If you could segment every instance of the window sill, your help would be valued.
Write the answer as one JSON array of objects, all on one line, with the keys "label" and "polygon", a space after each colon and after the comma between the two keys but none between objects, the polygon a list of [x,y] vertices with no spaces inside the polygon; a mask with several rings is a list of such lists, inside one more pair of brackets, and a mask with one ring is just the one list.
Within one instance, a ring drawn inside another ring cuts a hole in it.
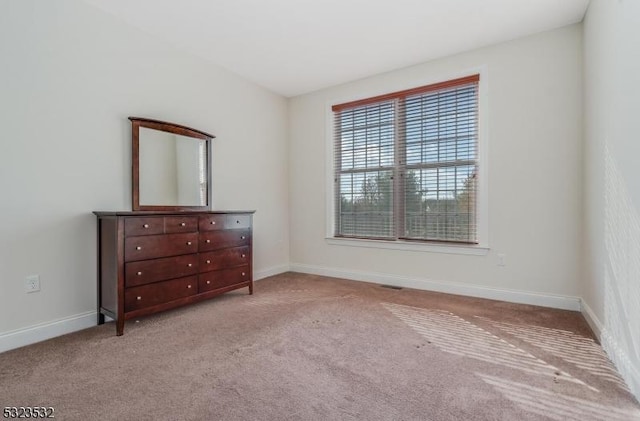
[{"label": "window sill", "polygon": [[329,237],[325,239],[328,244],[333,245],[370,248],[401,250],[419,252],[424,252],[482,256],[487,255],[489,251],[489,247],[485,245],[477,245],[438,243],[423,243],[404,241],[391,241],[362,239]]}]

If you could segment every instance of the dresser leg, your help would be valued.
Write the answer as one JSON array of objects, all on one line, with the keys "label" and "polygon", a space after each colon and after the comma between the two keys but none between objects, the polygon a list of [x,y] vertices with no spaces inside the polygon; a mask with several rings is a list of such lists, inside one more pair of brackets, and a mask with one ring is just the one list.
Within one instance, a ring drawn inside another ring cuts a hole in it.
[{"label": "dresser leg", "polygon": [[101,325],[105,323],[105,318],[104,313],[103,315],[100,311],[98,312],[97,323],[99,325]]},{"label": "dresser leg", "polygon": [[253,295],[253,283],[252,281],[249,285],[249,291],[250,295]]},{"label": "dresser leg", "polygon": [[119,318],[116,322],[116,332],[117,336],[121,336],[123,335],[124,325],[124,318]]}]

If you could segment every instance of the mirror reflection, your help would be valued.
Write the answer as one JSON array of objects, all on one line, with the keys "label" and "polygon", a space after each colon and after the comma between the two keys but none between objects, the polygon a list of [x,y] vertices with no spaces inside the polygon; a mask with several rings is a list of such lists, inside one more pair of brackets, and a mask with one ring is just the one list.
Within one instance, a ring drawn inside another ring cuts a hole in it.
[{"label": "mirror reflection", "polygon": [[145,127],[139,127],[139,205],[144,206],[153,206],[161,204],[167,206],[207,206],[207,142],[201,139],[181,135]]}]

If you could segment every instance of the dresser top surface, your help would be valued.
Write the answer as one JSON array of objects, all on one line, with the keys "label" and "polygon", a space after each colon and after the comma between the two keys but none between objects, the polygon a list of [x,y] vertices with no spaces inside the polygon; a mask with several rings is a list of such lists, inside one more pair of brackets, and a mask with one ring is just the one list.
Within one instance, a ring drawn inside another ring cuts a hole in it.
[{"label": "dresser top surface", "polygon": [[187,215],[210,214],[251,214],[255,213],[255,210],[186,210],[184,211],[93,211],[94,214],[99,217],[114,216],[153,216],[157,215],[161,216],[172,215],[182,216]]}]

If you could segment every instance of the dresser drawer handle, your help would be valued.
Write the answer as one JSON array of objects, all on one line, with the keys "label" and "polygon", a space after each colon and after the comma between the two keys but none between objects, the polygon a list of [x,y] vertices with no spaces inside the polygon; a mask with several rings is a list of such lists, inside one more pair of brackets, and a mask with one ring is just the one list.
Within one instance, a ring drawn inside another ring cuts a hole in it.
[{"label": "dresser drawer handle", "polygon": [[241,236],[241,240],[244,240],[246,237],[245,236]]},{"label": "dresser drawer handle", "polygon": [[141,296],[137,296],[136,298],[138,301],[142,300],[142,297]]},{"label": "dresser drawer handle", "polygon": [[210,281],[206,281],[206,284],[209,285],[210,283]]},{"label": "dresser drawer handle", "polygon": [[244,258],[247,256],[244,254],[242,254],[241,257]]},{"label": "dresser drawer handle", "polygon": [[190,285],[188,285],[187,288],[190,289],[193,287]]},{"label": "dresser drawer handle", "polygon": [[217,223],[214,221],[210,221],[211,226],[212,225],[215,225]]},{"label": "dresser drawer handle", "polygon": [[192,245],[192,243],[193,242],[189,241],[185,244],[190,245]]},{"label": "dresser drawer handle", "polygon": [[140,250],[143,248],[140,246],[136,246],[136,250]]},{"label": "dresser drawer handle", "polygon": [[242,272],[242,275],[243,277],[247,275],[246,274],[245,272]]},{"label": "dresser drawer handle", "polygon": [[186,223],[182,222],[181,224],[180,222],[180,226],[184,227],[185,225],[186,227]]},{"label": "dresser drawer handle", "polygon": [[145,224],[144,223],[143,228],[147,229],[145,228],[149,228],[149,224]]},{"label": "dresser drawer handle", "polygon": [[235,222],[238,224],[240,224],[240,221],[238,220]]},{"label": "dresser drawer handle", "polygon": [[192,267],[193,266],[191,262],[190,264],[189,262],[188,267]]},{"label": "dresser drawer handle", "polygon": [[211,240],[207,239],[206,242],[207,243],[211,243]]},{"label": "dresser drawer handle", "polygon": [[210,260],[206,260],[206,263],[209,264],[210,264],[211,261]]},{"label": "dresser drawer handle", "polygon": [[142,274],[141,270],[140,272],[139,270],[137,273],[138,276],[141,276]]}]

